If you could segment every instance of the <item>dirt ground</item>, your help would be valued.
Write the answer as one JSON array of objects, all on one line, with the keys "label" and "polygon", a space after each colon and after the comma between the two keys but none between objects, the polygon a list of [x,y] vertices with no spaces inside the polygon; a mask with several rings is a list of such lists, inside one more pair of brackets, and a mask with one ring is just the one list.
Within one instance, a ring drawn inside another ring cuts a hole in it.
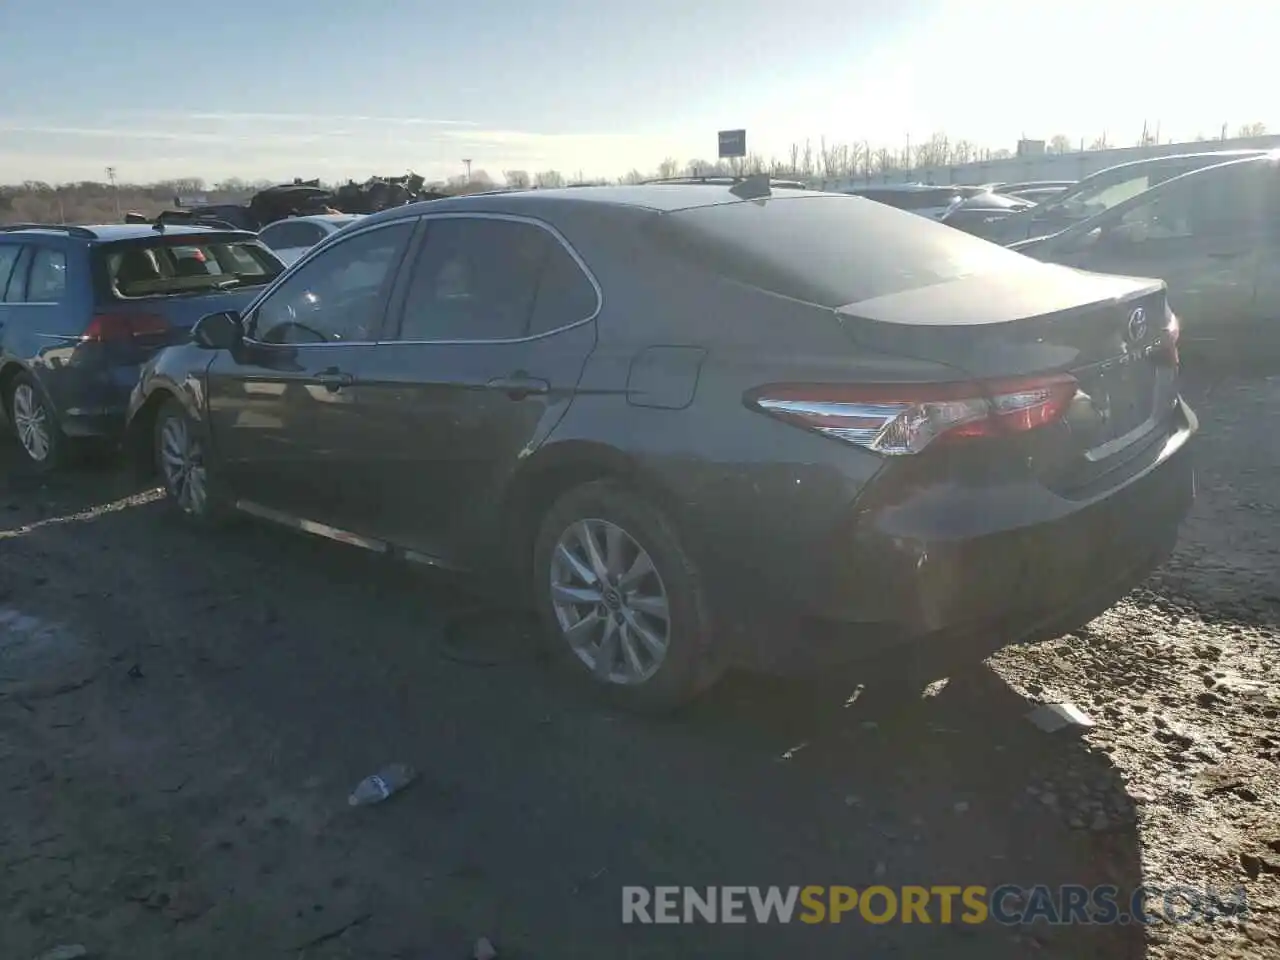
[{"label": "dirt ground", "polygon": [[[43,483],[22,472],[15,451],[0,452],[0,959],[24,960],[61,944],[82,944],[98,958],[465,958],[482,935],[506,958],[794,957],[1173,958],[1280,956],[1280,526],[1280,379],[1251,378],[1188,389],[1201,420],[1199,499],[1176,558],[1141,589],[1073,637],[1004,652],[973,676],[952,682],[908,710],[880,715],[849,695],[856,677],[803,682],[734,677],[686,714],[663,722],[613,714],[576,696],[536,658],[527,623],[479,608],[456,585],[380,561],[364,552],[251,523],[211,536],[190,531],[103,464]],[[1174,884],[1248,890],[1245,921],[1150,926],[866,925],[622,926],[620,887],[631,884]],[[402,759],[421,768],[421,780],[384,805],[351,810],[345,803],[351,785],[383,764]],[[1073,701],[1098,722],[1084,734],[1041,732],[1023,718],[1029,701]]]}]

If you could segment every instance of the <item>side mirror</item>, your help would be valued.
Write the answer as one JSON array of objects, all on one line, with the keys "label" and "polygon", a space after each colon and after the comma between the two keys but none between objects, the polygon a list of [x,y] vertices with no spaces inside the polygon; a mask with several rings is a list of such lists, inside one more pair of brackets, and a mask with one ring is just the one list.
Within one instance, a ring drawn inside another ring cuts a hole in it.
[{"label": "side mirror", "polygon": [[242,319],[238,311],[223,311],[203,316],[193,327],[191,333],[192,342],[205,349],[234,349],[242,342],[244,334]]}]

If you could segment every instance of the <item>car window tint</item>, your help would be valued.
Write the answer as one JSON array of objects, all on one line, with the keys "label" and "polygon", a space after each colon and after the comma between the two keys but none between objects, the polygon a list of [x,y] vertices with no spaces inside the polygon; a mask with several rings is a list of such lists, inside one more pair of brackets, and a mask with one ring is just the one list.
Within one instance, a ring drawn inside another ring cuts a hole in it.
[{"label": "car window tint", "polygon": [[413,272],[398,338],[404,340],[487,340],[520,338],[526,336],[542,270],[553,247],[564,250],[549,232],[530,223],[484,218],[444,218],[432,221]]},{"label": "car window tint", "polygon": [[18,244],[5,244],[0,246],[0,297],[2,297],[22,249]]},{"label": "car window tint", "polygon": [[352,237],[321,252],[271,292],[250,318],[249,336],[264,343],[286,343],[361,342],[371,340],[380,323],[382,304],[415,224],[407,220]]},{"label": "car window tint", "polygon": [[67,284],[66,272],[67,264],[64,252],[47,248],[38,248],[34,254],[28,280],[26,301],[33,303],[56,303],[61,301],[65,293]]},{"label": "car window tint", "polygon": [[647,228],[656,244],[681,263],[704,269],[738,282],[812,304],[835,307],[983,273],[1029,271],[1037,265],[1030,259],[930,219],[857,197],[819,195],[696,207],[651,218]]},{"label": "car window tint", "polygon": [[596,288],[575,259],[559,242],[551,242],[539,281],[528,330],[529,335],[545,333],[585,320],[595,314],[599,305]]}]

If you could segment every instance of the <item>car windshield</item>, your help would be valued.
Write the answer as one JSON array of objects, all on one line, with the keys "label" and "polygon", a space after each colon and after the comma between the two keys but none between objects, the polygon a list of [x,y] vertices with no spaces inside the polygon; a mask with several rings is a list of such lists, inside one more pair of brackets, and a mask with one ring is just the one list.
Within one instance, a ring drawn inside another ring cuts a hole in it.
[{"label": "car windshield", "polygon": [[1025,269],[1031,261],[1001,247],[917,215],[858,197],[821,195],[697,207],[656,217],[649,228],[661,246],[676,256],[730,279],[798,300],[834,308],[856,302],[983,273]]},{"label": "car windshield", "polygon": [[124,242],[104,248],[101,254],[109,288],[119,297],[130,298],[201,293],[212,290],[264,285],[274,279],[283,269],[282,264],[255,240],[198,237],[162,238],[154,242]]}]

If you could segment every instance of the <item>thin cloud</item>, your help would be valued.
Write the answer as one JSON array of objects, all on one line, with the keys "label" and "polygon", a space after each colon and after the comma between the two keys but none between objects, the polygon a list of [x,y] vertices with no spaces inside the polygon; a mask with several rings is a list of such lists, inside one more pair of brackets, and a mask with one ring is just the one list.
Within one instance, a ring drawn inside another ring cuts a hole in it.
[{"label": "thin cloud", "polygon": [[184,113],[172,111],[121,111],[118,116],[139,116],[179,118],[185,120],[224,122],[275,123],[310,123],[343,122],[415,126],[473,127],[479,125],[478,121],[413,117],[396,117],[342,114],[229,112]]}]

